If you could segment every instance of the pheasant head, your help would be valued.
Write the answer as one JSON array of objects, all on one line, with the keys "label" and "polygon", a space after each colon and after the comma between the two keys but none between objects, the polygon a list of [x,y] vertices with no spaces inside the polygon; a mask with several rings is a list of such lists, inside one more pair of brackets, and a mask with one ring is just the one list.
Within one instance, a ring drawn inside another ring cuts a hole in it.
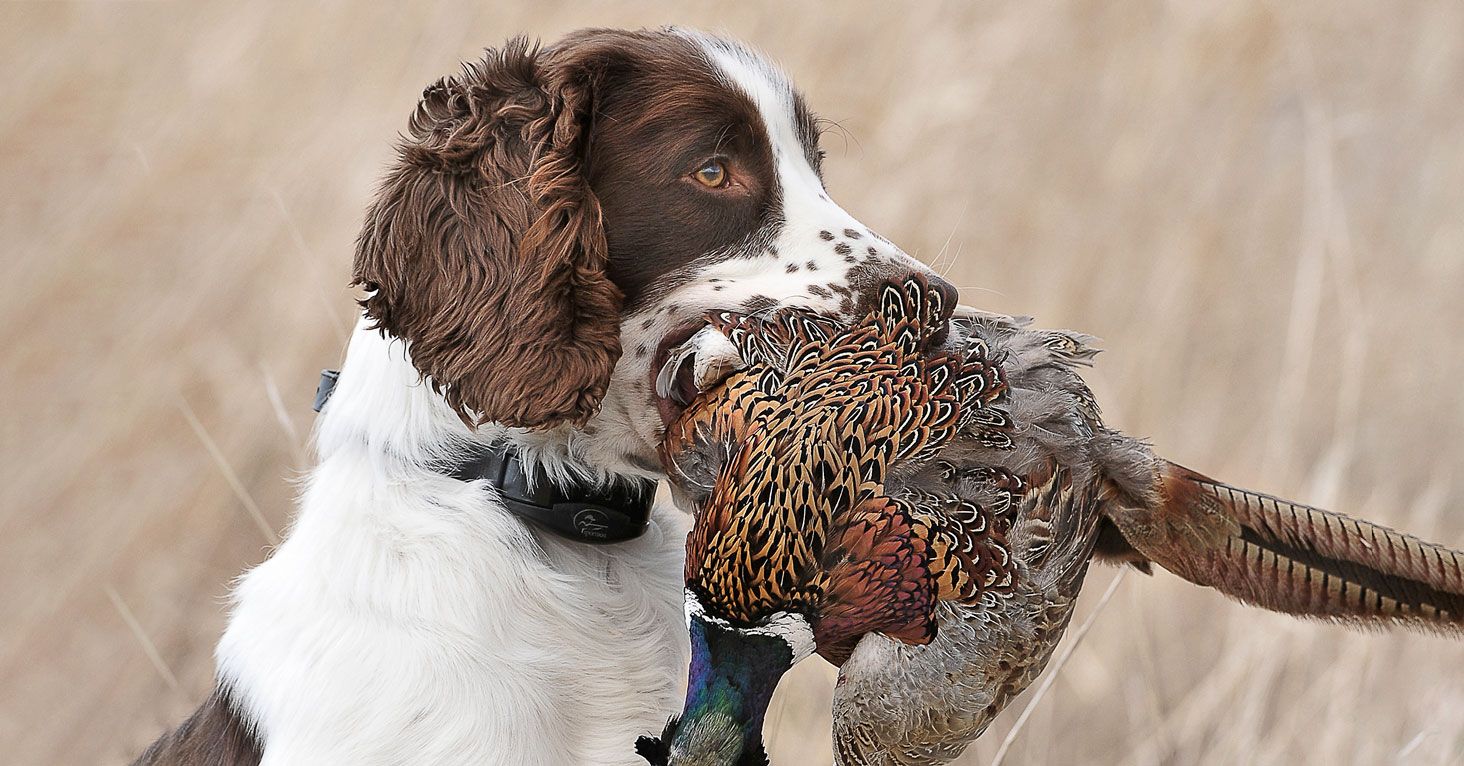
[{"label": "pheasant head", "polygon": [[658,738],[643,737],[637,749],[653,763],[762,764],[762,719],[778,679],[795,663],[814,652],[837,664],[845,660],[861,637],[873,631],[909,644],[928,644],[936,633],[935,604],[954,590],[998,587],[1010,562],[1000,528],[981,519],[958,543],[916,505],[886,493],[891,476],[929,463],[957,433],[978,433],[994,444],[1009,443],[1010,420],[998,406],[1006,388],[1001,372],[979,343],[953,353],[928,349],[943,327],[942,294],[917,277],[884,288],[879,308],[848,327],[795,308],[760,317],[723,313],[709,317],[710,327],[734,345],[745,366],[696,399],[669,431],[662,447],[664,461],[697,512],[688,540],[685,579],[692,658],[685,710]]}]

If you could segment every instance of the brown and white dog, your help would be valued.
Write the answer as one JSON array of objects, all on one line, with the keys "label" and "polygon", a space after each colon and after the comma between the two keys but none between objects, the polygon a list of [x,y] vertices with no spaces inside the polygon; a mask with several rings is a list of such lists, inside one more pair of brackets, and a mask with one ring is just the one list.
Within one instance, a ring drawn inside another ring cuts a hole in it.
[{"label": "brown and white dog", "polygon": [[685,30],[585,30],[541,50],[517,40],[426,89],[357,243],[354,280],[367,292],[339,383],[315,430],[317,457],[287,541],[239,582],[228,627],[217,648],[217,689],[192,719],[150,747],[140,764],[633,764],[635,734],[656,730],[677,707],[686,658],[680,579],[685,524],[675,508],[656,508],[648,534],[629,542],[595,547],[546,535],[508,512],[488,482],[453,479],[438,467],[464,451],[506,441],[543,467],[552,480],[660,476],[655,447],[692,386],[715,374],[715,365],[667,359],[713,309],[755,310],[795,304],[845,316],[861,310],[883,280],[927,269],[835,205],[821,184],[818,122],[779,70],[739,43]]}]

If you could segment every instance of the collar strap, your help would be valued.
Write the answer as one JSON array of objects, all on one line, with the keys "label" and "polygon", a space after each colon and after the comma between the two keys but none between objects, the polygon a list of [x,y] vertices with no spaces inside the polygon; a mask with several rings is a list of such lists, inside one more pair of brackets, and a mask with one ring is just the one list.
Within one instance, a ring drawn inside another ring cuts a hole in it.
[{"label": "collar strap", "polygon": [[[442,473],[462,481],[484,480],[497,489],[502,502],[510,512],[566,539],[595,544],[623,542],[640,536],[647,527],[657,485],[652,479],[630,479],[601,488],[579,479],[563,489],[551,481],[541,466],[535,465],[526,468],[518,452],[509,446],[481,448],[462,461],[435,467]],[[314,408],[318,413],[325,406],[339,378],[339,371],[323,370],[317,391]]]},{"label": "collar strap", "polygon": [[461,463],[446,467],[442,472],[463,481],[485,480],[497,489],[503,504],[513,513],[567,539],[593,544],[621,542],[639,537],[647,528],[657,484],[654,480],[632,479],[600,488],[581,480],[562,488],[552,482],[540,465],[526,467],[516,449],[501,446],[482,450]]},{"label": "collar strap", "polygon": [[338,370],[322,369],[312,408],[317,413],[321,412],[331,396],[339,380],[340,373]]}]

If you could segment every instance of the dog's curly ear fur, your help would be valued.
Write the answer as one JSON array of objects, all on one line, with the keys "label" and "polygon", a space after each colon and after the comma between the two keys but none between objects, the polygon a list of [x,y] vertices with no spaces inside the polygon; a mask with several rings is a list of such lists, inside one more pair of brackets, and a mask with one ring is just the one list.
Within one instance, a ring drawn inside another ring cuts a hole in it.
[{"label": "dog's curly ear fur", "polygon": [[490,422],[540,429],[562,423],[582,424],[597,411],[621,351],[618,334],[622,294],[606,275],[607,248],[600,207],[583,173],[595,83],[586,67],[547,66],[544,53],[521,38],[427,88],[398,147],[398,158],[370,208],[356,247],[353,283],[368,291],[361,304],[376,328],[404,340],[418,370],[470,427]]}]

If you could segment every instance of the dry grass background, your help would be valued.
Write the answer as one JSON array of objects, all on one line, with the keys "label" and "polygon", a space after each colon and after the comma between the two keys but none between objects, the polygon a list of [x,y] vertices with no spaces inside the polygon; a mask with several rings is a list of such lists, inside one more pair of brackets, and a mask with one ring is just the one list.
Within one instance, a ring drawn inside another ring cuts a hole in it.
[{"label": "dry grass background", "polygon": [[[553,37],[576,26],[686,23],[730,31],[772,52],[844,134],[829,135],[831,188],[855,214],[954,277],[969,302],[1099,334],[1109,349],[1092,376],[1112,423],[1205,472],[1464,545],[1464,394],[1464,4],[1279,1],[1267,4],[1202,1],[1111,4],[451,3],[409,6],[331,3],[30,2],[0,5],[0,203],[3,355],[0,359],[0,761],[19,764],[122,763],[205,694],[230,577],[267,555],[269,536],[289,523],[293,480],[306,464],[315,370],[337,362],[353,308],[345,287],[352,239],[374,181],[422,86],[514,32]],[[1464,647],[1435,637],[1354,633],[1250,611],[1164,575],[1127,578],[1020,735],[1008,764],[1464,763]],[[775,702],[771,750],[782,764],[827,762],[827,669],[808,662]],[[986,764],[1023,703],[1020,699],[966,759]],[[1093,573],[1086,612],[1114,570]]]}]

